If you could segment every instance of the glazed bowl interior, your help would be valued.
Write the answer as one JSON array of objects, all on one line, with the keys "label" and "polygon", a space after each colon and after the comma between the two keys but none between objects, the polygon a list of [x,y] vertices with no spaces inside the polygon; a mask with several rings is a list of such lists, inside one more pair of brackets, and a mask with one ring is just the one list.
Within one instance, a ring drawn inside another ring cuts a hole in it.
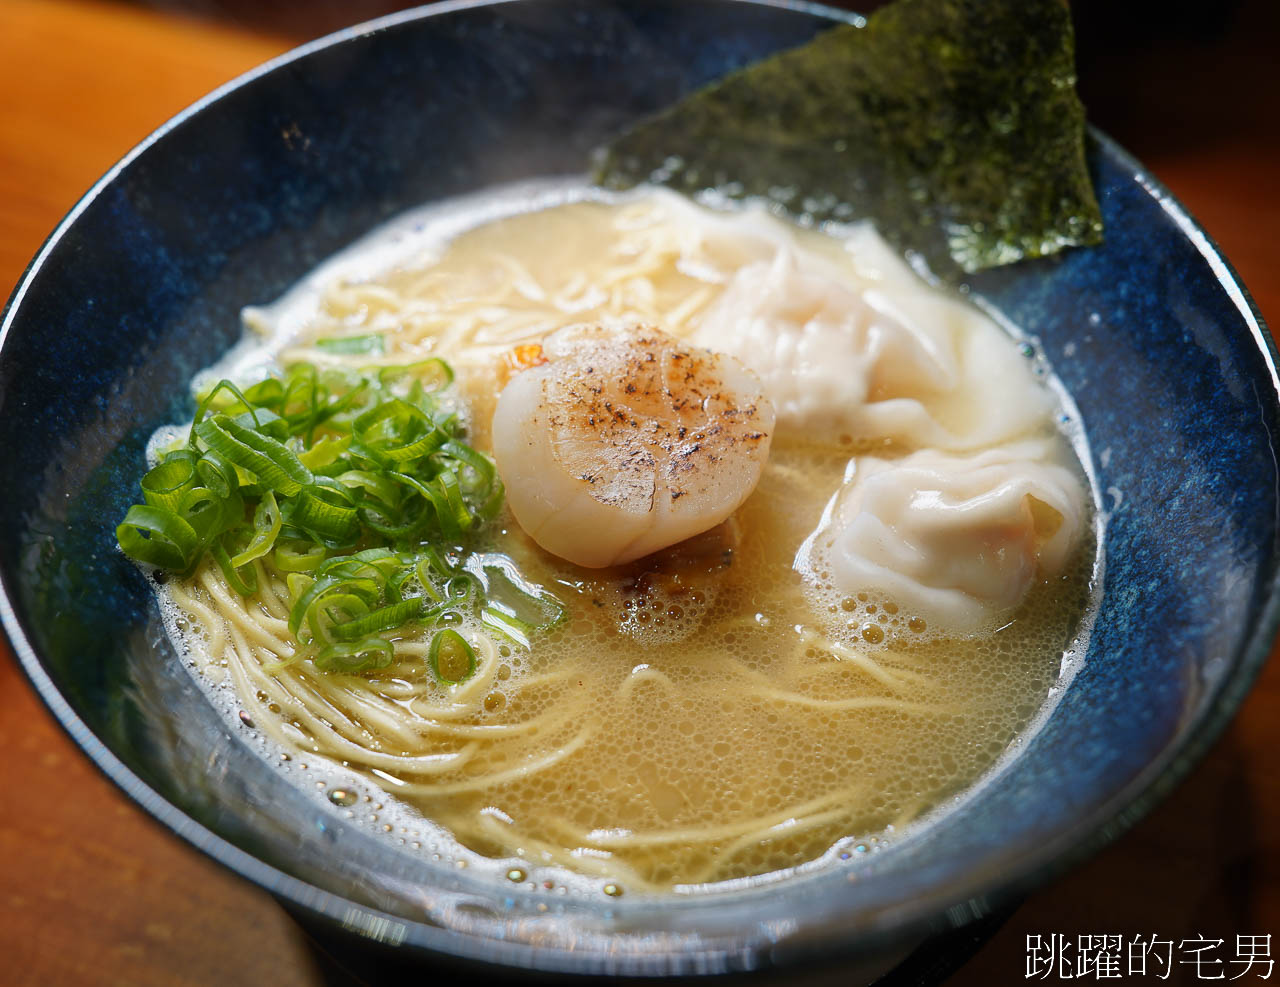
[{"label": "glazed bowl interior", "polygon": [[895,938],[979,914],[1111,838],[1171,786],[1218,733],[1264,660],[1276,628],[1277,471],[1269,437],[1278,431],[1272,347],[1242,287],[1198,227],[1125,153],[1095,134],[1088,153],[1108,230],[1105,246],[973,278],[971,295],[1029,333],[1078,404],[1105,517],[1105,584],[1084,664],[1045,724],[958,808],[886,851],[757,889],[661,899],[560,897],[496,882],[399,847],[291,784],[254,749],[251,730],[216,713],[174,653],[145,580],[115,549],[113,527],[134,498],[147,438],[159,425],[191,417],[187,381],[239,339],[241,306],[272,301],[318,263],[404,209],[518,179],[583,172],[590,151],[622,125],[737,66],[812,37],[838,15],[813,7],[718,0],[530,0],[518,3],[442,5],[325,39],[215,94],[147,141],[88,194],[36,259],[7,310],[0,362],[0,438],[8,494],[0,503],[0,549],[7,633],[34,684],[75,739],[135,800],[204,851],[303,910],[385,943],[563,971],[702,972],[777,964]]}]

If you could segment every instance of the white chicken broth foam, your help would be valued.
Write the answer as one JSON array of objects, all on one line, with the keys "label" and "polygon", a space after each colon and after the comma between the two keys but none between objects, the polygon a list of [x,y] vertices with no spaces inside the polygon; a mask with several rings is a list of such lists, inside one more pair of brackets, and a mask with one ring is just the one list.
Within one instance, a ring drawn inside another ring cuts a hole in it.
[{"label": "white chicken broth foam", "polygon": [[[431,681],[408,639],[405,661],[362,677],[319,673],[305,661],[277,667],[292,654],[283,581],[265,569],[256,596],[240,598],[213,565],[161,586],[170,632],[214,698],[296,782],[405,847],[576,893],[646,893],[739,886],[881,850],[960,801],[1045,718],[1082,656],[1100,570],[1097,501],[1071,447],[1084,450],[1069,399],[990,317],[920,281],[868,228],[796,229],[759,208],[716,213],[662,191],[609,195],[575,180],[510,187],[408,214],[326,263],[274,305],[244,310],[249,338],[199,379],[249,380],[290,361],[361,366],[442,357],[457,369],[456,399],[474,446],[487,451],[495,400],[513,370],[508,355],[568,325],[645,326],[738,358],[758,374],[779,415],[760,485],[728,521],[658,554],[614,568],[583,569],[539,549],[504,511],[473,548],[507,559],[567,604],[568,619],[525,649],[465,626],[479,653],[476,676],[457,687]],[[382,356],[345,356],[314,347],[315,339],[385,333]],[[901,517],[891,502],[895,484],[903,486]]]}]

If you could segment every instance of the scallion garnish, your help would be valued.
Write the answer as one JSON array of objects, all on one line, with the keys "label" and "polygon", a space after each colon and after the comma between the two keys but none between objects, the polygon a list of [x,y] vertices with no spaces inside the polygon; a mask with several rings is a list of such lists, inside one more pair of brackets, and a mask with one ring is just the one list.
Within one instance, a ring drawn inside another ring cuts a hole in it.
[{"label": "scallion garnish", "polygon": [[438,681],[444,684],[457,684],[471,677],[476,667],[476,657],[474,649],[457,631],[450,629],[442,629],[434,635],[428,650],[428,661]]},{"label": "scallion garnish", "polygon": [[331,337],[317,339],[315,345],[320,349],[329,353],[349,355],[372,354],[382,354],[385,349],[385,337],[381,332],[363,335]]},{"label": "scallion garnish", "polygon": [[461,544],[500,508],[503,489],[490,459],[465,443],[462,423],[440,398],[454,375],[444,360],[434,360],[362,373],[298,364],[243,389],[223,379],[201,399],[185,446],[168,451],[140,480],[145,503],[132,506],[116,530],[121,549],[134,560],[177,573],[190,573],[204,557],[213,557],[231,588],[245,597],[258,591],[259,565],[269,560],[286,579],[290,597],[289,626],[303,653],[322,671],[357,673],[385,667],[394,660],[393,638],[409,627],[434,631],[428,661],[439,682],[455,685],[475,673],[475,651],[452,626],[466,615],[526,646],[531,631],[553,625],[564,613],[556,598],[520,578],[508,561],[500,573],[483,556],[467,555]]}]

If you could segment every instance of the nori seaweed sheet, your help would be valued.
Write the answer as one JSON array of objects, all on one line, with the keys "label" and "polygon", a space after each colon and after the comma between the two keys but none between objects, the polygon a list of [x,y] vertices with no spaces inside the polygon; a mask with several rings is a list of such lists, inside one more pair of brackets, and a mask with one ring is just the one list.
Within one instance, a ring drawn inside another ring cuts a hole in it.
[{"label": "nori seaweed sheet", "polygon": [[1084,109],[1075,92],[1074,43],[1070,14],[1063,0],[898,0],[869,17],[864,26],[839,25],[814,40],[732,73],[636,126],[597,152],[596,182],[615,189],[654,181],[692,194],[711,188],[734,197],[764,196],[807,220],[871,219],[886,238],[909,256],[918,254],[937,276],[957,280],[966,273],[1101,241],[1102,224],[1084,156]]}]

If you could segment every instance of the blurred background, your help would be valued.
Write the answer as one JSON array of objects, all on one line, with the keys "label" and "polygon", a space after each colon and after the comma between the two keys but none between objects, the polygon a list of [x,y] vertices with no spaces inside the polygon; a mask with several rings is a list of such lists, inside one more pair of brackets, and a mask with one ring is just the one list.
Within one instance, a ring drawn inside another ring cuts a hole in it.
[{"label": "blurred background", "polygon": [[[1095,123],[1128,146],[1122,135],[1136,130],[1158,132],[1166,140],[1190,139],[1185,122],[1190,116],[1212,118],[1222,129],[1230,129],[1235,113],[1257,113],[1254,101],[1274,85],[1273,73],[1278,61],[1275,43],[1280,40],[1280,2],[1267,0],[1072,0],[1081,94]],[[302,42],[350,25],[417,5],[389,0],[148,0],[148,6],[167,13],[227,23]],[[1244,72],[1246,83],[1251,51],[1267,64],[1267,78],[1257,77],[1258,88],[1240,91],[1249,95],[1234,105],[1223,99],[1222,75]],[[833,0],[827,5],[868,14],[884,4],[885,0]],[[1211,137],[1199,132],[1194,139]]]},{"label": "blurred background", "polygon": [[[348,984],[362,981],[334,970],[267,896],[217,868],[158,827],[96,774],[41,706],[0,643],[0,788],[12,797],[0,820],[0,866],[3,870],[0,982],[18,984]],[[204,93],[282,51],[332,31],[409,5],[379,0],[0,0],[0,299],[7,296],[46,235],[97,177],[156,126]],[[1280,13],[1278,0],[1075,0],[1080,91],[1092,122],[1133,153],[1184,203],[1231,259],[1272,325],[1279,319],[1280,129],[1275,125]],[[1176,941],[1198,935],[1275,934],[1272,956],[1280,953],[1280,670],[1273,660],[1231,728],[1196,772],[1153,814],[1102,854],[1028,900],[948,983],[962,987],[1023,982],[1027,935],[1154,935]],[[1166,983],[1199,983],[1194,969],[1167,970]],[[879,3],[837,3],[869,13]]]}]

